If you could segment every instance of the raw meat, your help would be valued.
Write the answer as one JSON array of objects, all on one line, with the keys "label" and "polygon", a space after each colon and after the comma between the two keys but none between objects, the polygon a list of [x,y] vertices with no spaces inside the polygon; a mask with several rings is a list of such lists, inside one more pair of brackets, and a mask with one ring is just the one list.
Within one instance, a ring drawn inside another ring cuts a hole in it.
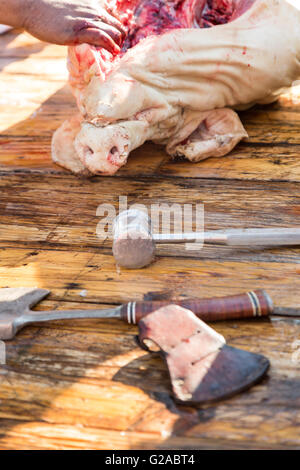
[{"label": "raw meat", "polygon": [[[84,45],[69,48],[70,83],[83,119],[68,132],[59,130],[54,134],[52,147],[54,160],[77,173],[113,174],[126,163],[129,153],[148,139],[166,146],[167,151],[171,156],[182,155],[194,162],[212,156],[224,156],[247,134],[234,109],[244,109],[258,103],[264,104],[274,101],[282,91],[300,77],[300,12],[296,2],[293,6],[286,0],[118,0],[115,5],[128,32],[120,54],[114,58],[109,52]],[[72,154],[72,162],[66,156]],[[64,129],[71,127],[64,123]]]}]

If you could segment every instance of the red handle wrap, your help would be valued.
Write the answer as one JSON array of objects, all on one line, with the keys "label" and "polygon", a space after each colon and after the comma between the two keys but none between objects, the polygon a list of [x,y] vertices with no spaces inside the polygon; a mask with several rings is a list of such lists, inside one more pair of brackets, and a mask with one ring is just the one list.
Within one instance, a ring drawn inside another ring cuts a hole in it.
[{"label": "red handle wrap", "polygon": [[273,305],[271,299],[264,290],[260,289],[255,291],[251,291],[244,294],[224,297],[204,299],[195,299],[159,301],[145,301],[131,302],[122,306],[121,313],[122,319],[129,323],[135,324],[146,315],[162,307],[173,303],[190,310],[204,321],[210,322],[223,320],[238,319],[254,317],[268,316],[273,311]]}]

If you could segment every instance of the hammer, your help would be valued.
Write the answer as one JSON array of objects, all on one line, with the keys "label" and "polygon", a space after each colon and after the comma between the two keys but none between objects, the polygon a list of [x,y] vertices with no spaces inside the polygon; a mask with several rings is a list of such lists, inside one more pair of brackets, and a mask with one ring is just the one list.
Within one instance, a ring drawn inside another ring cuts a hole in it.
[{"label": "hammer", "polygon": [[120,266],[132,269],[136,269],[144,267],[150,264],[154,260],[156,242],[160,244],[202,242],[210,244],[230,245],[239,246],[249,246],[266,245],[270,246],[289,245],[296,245],[300,244],[300,228],[274,228],[260,229],[256,228],[219,230],[199,232],[172,233],[155,234],[152,230],[151,220],[147,213],[143,211],[135,209],[129,209],[120,213],[114,220],[113,233],[113,254],[117,264]]}]

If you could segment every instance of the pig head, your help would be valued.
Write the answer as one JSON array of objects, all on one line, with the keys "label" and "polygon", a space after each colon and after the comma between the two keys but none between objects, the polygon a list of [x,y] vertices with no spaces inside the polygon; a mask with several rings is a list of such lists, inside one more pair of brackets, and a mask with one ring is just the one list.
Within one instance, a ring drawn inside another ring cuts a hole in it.
[{"label": "pig head", "polygon": [[[69,54],[71,78],[70,82],[77,100],[80,116],[57,130],[53,137],[52,152],[54,160],[75,172],[112,175],[126,163],[129,153],[149,139],[163,145],[171,156],[182,155],[192,161],[199,161],[203,158],[226,155],[247,133],[234,109],[244,109],[257,103],[264,104],[274,101],[282,91],[300,77],[300,9],[285,0],[240,0],[242,14],[229,23],[206,29],[176,29],[159,36],[152,36],[143,40],[112,63],[107,60],[109,52],[102,51],[100,56],[94,48],[84,45],[71,48]],[[72,154],[72,159],[65,156]]]}]

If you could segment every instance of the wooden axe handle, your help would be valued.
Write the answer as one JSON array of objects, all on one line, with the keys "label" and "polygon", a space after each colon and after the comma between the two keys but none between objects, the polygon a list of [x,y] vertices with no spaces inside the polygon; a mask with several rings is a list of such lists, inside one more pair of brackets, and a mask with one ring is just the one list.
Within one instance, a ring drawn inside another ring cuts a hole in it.
[{"label": "wooden axe handle", "polygon": [[162,307],[172,303],[190,310],[196,315],[204,321],[209,322],[224,320],[237,319],[268,316],[272,313],[273,307],[272,301],[267,293],[263,289],[252,291],[243,294],[230,296],[204,299],[191,299],[179,300],[157,301],[144,301],[130,302],[122,306],[121,311],[121,318],[125,321],[132,324],[137,324],[141,318],[154,311]]}]

